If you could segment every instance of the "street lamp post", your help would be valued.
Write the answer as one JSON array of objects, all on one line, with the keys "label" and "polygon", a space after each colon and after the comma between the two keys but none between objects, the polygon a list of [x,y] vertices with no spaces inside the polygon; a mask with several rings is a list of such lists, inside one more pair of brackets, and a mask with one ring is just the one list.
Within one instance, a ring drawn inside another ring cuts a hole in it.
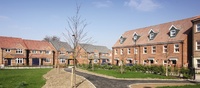
[{"label": "street lamp post", "polygon": [[135,34],[133,37],[134,45],[134,61],[135,59],[134,64],[136,64],[136,42],[138,38],[139,37]]}]

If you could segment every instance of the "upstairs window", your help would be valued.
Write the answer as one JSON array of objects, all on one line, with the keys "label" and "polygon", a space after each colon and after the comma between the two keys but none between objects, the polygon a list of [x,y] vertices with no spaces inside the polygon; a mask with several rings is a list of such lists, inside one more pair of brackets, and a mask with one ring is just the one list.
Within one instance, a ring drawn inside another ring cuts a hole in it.
[{"label": "upstairs window", "polygon": [[152,46],[152,54],[155,54],[156,52],[156,47],[154,46]]},{"label": "upstairs window", "polygon": [[44,51],[40,51],[40,54],[44,53],[42,52]]},{"label": "upstairs window", "polygon": [[156,33],[151,29],[148,34],[149,34],[148,38],[149,36],[149,40],[153,40],[157,34],[158,33]]},{"label": "upstairs window", "polygon": [[175,53],[179,53],[179,44],[174,44],[174,51]]},{"label": "upstairs window", "polygon": [[132,41],[133,40],[135,43],[139,38],[140,36],[135,32],[133,35]]},{"label": "upstairs window", "polygon": [[121,56],[123,53],[123,49],[121,49]]},{"label": "upstairs window", "polygon": [[62,55],[66,54],[64,52],[60,51],[60,54]]},{"label": "upstairs window", "polygon": [[115,55],[119,54],[118,53],[118,50],[116,48],[115,50]]},{"label": "upstairs window", "polygon": [[200,24],[199,22],[196,26],[197,30],[196,28],[196,32],[200,32]]},{"label": "upstairs window", "polygon": [[136,48],[134,48],[134,54],[137,54],[138,53],[138,49]]},{"label": "upstairs window", "polygon": [[18,54],[22,54],[23,53],[22,49],[17,49],[16,52]]},{"label": "upstairs window", "polygon": [[51,52],[49,51],[45,51],[46,54],[51,54]]},{"label": "upstairs window", "polygon": [[36,50],[32,50],[32,53],[35,54],[38,52]]},{"label": "upstairs window", "polygon": [[147,47],[143,47],[143,54],[147,54]]},{"label": "upstairs window", "polygon": [[176,37],[176,35],[177,35],[179,31],[176,27],[172,25],[169,30],[170,30],[169,34],[170,38]]},{"label": "upstairs window", "polygon": [[122,36],[121,36],[119,41],[121,45],[122,43],[123,45],[123,42],[127,39],[125,38]]},{"label": "upstairs window", "polygon": [[167,45],[164,45],[163,48],[163,53],[166,53],[167,51]]},{"label": "upstairs window", "polygon": [[131,49],[129,47],[127,50],[128,54],[132,53],[131,52]]},{"label": "upstairs window", "polygon": [[196,42],[196,50],[200,51],[200,40]]},{"label": "upstairs window", "polygon": [[11,52],[11,50],[9,49],[5,49],[6,52]]}]

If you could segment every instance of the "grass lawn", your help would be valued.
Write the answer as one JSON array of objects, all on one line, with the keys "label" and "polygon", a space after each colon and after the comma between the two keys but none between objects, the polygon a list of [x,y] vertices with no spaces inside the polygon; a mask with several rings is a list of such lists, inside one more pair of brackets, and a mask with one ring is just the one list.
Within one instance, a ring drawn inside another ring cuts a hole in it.
[{"label": "grass lawn", "polygon": [[94,73],[102,74],[115,77],[118,78],[151,78],[166,79],[175,79],[175,77],[166,76],[168,77],[165,76],[153,74],[138,72],[129,72],[129,71],[122,74],[120,72],[113,70],[109,70],[97,69],[93,71],[90,72],[96,72]]},{"label": "grass lawn", "polygon": [[159,88],[200,88],[200,84],[195,84],[197,85],[191,85],[179,86],[170,86],[160,87],[156,87]]},{"label": "grass lawn", "polygon": [[13,69],[9,70],[5,69],[4,70],[0,70],[0,88],[41,88],[45,83],[46,82],[44,78],[43,79],[43,75],[47,73],[47,72],[51,70],[52,69],[47,68],[49,69]]}]

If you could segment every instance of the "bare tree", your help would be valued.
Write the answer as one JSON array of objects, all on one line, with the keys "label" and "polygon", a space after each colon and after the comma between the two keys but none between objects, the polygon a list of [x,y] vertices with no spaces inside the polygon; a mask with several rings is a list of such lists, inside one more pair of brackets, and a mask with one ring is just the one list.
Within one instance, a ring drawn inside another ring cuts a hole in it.
[{"label": "bare tree", "polygon": [[46,37],[42,40],[49,41],[47,42],[52,41],[60,41],[60,38],[56,36],[44,36]]},{"label": "bare tree", "polygon": [[83,43],[87,43],[86,44],[90,42],[91,42],[91,36],[89,39],[87,36],[87,32],[85,32],[85,27],[86,29],[87,24],[85,19],[81,19],[81,16],[79,14],[81,6],[81,5],[76,3],[76,12],[74,16],[70,17],[69,16],[67,20],[68,24],[68,27],[66,29],[67,33],[63,33],[64,36],[73,49],[73,63],[72,72],[71,83],[71,87],[75,87],[76,88],[76,75],[75,73],[76,69],[75,69],[77,66],[77,58],[80,54],[80,52],[82,48],[79,47],[79,44]]}]

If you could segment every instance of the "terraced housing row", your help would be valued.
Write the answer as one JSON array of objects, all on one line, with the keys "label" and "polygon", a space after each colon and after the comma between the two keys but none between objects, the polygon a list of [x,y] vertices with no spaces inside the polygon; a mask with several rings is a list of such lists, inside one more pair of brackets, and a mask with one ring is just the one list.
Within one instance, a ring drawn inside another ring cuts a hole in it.
[{"label": "terraced housing row", "polygon": [[194,17],[188,18],[180,20],[170,22],[151,26],[127,31],[123,34],[122,35],[112,48],[112,52],[113,54],[112,63],[118,65],[119,65],[121,61],[126,64],[133,64],[154,65],[166,65],[180,67],[191,67],[200,68],[200,16],[196,16]]}]

